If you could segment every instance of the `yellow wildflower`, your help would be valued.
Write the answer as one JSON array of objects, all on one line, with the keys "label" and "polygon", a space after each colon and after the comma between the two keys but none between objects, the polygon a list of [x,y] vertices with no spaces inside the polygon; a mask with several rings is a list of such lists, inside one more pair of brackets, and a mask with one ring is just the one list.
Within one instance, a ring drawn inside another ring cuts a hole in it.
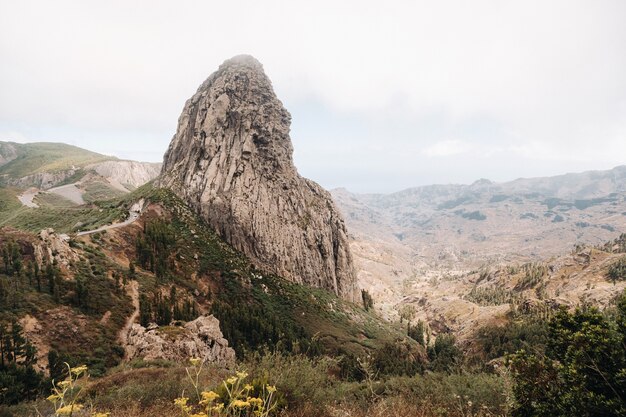
[{"label": "yellow wildflower", "polygon": [[62,398],[61,397],[61,396],[57,394],[54,394],[47,397],[47,400],[51,402],[55,402]]},{"label": "yellow wildflower", "polygon": [[216,404],[216,405],[212,407],[212,409],[219,412],[224,408],[224,404],[223,403],[220,403]]},{"label": "yellow wildflower", "polygon": [[61,381],[57,383],[57,386],[64,389],[72,384],[72,381],[68,379]]},{"label": "yellow wildflower", "polygon": [[233,377],[235,376],[231,377],[227,379],[226,380],[227,383],[231,385],[235,384],[237,381],[238,380],[237,377]]},{"label": "yellow wildflower", "polygon": [[192,407],[187,405],[187,403],[189,399],[186,397],[181,397],[174,400],[174,404],[180,408],[183,412],[187,413],[191,411]]},{"label": "yellow wildflower", "polygon": [[266,387],[269,393],[273,393],[276,392],[276,387],[274,386],[267,385],[267,387]]},{"label": "yellow wildflower", "polygon": [[87,367],[86,365],[80,365],[82,366],[75,367],[70,369],[71,374],[78,376],[86,372],[88,368]]},{"label": "yellow wildflower", "polygon": [[190,417],[207,417],[207,415],[203,413],[196,413],[189,416]]},{"label": "yellow wildflower", "polygon": [[201,404],[207,404],[212,402],[221,396],[213,391],[205,391],[201,393],[202,399]]},{"label": "yellow wildflower", "polygon": [[231,404],[233,407],[243,409],[241,408],[246,408],[250,406],[250,403],[246,401],[240,400],[237,399],[237,400],[232,401]]},{"label": "yellow wildflower", "polygon": [[189,360],[192,366],[196,367],[201,364],[202,360],[199,358],[190,358],[190,360]]},{"label": "yellow wildflower", "polygon": [[248,375],[248,373],[244,371],[240,371],[242,372],[236,372],[237,377],[241,380],[245,379]]},{"label": "yellow wildflower", "polygon": [[248,397],[247,400],[251,405],[256,407],[260,408],[263,406],[264,402],[261,398],[252,397]]},{"label": "yellow wildflower", "polygon": [[181,398],[177,398],[174,400],[174,404],[178,406],[183,406],[187,405],[187,403],[189,399],[186,397],[179,397]]},{"label": "yellow wildflower", "polygon": [[80,411],[83,407],[83,405],[77,404],[70,404],[72,405],[67,405],[56,410],[56,414],[60,416],[70,415],[74,412],[76,412]]},{"label": "yellow wildflower", "polygon": [[91,417],[110,417],[110,412],[100,413],[102,412],[96,412],[91,415]]},{"label": "yellow wildflower", "polygon": [[244,389],[249,391],[253,389],[253,386],[250,384],[246,384],[244,387]]}]

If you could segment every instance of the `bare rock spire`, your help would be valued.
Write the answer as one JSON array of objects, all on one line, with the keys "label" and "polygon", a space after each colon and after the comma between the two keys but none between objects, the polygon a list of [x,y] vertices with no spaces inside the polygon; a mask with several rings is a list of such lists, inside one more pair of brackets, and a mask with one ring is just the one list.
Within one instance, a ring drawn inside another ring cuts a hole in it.
[{"label": "bare rock spire", "polygon": [[295,282],[328,289],[349,300],[356,300],[356,278],[344,223],[328,192],[314,182],[299,176],[292,160],[293,147],[289,135],[291,116],[276,96],[261,64],[254,57],[243,55],[225,61],[199,88],[194,96],[187,101],[179,119],[178,128],[165,155],[160,184],[171,189],[197,211],[226,241],[249,257],[262,268]]}]

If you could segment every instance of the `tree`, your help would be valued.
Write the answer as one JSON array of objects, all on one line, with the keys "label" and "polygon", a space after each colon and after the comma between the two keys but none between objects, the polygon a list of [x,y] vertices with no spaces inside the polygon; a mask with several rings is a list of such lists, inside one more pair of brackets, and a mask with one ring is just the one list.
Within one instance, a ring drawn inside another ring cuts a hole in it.
[{"label": "tree", "polygon": [[374,307],[374,303],[373,299],[371,295],[367,290],[363,289],[361,291],[363,306],[366,311],[368,311]]},{"label": "tree", "polygon": [[410,322],[407,325],[407,335],[416,341],[423,346],[425,346],[425,341],[424,336],[425,330],[425,325],[422,320],[418,320],[418,325],[412,326]]},{"label": "tree", "polygon": [[436,337],[434,345],[428,347],[428,355],[430,362],[430,368],[434,371],[450,372],[457,368],[461,359],[461,351],[456,345],[456,340],[453,334],[441,334]]},{"label": "tree", "polygon": [[13,321],[9,326],[0,323],[0,403],[7,404],[14,404],[20,401],[35,398],[40,392],[42,388],[43,375],[35,371],[32,365],[36,356],[36,351],[33,345],[28,342],[23,334],[23,328],[17,321]]},{"label": "tree", "polygon": [[514,392],[518,404],[514,414],[518,416],[626,416],[626,325],[626,295],[622,294],[613,316],[604,314],[595,308],[587,307],[578,308],[573,314],[563,309],[549,322],[548,344],[544,356],[521,351],[511,357],[510,361],[515,383]]}]

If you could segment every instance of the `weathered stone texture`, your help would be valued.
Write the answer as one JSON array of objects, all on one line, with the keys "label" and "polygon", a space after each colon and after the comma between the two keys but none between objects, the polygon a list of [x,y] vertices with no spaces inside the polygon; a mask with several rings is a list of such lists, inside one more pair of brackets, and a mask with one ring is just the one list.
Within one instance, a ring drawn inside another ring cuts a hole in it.
[{"label": "weathered stone texture", "polygon": [[229,243],[252,259],[259,267],[296,282],[328,289],[349,300],[356,300],[356,280],[345,225],[328,192],[314,182],[299,176],[292,160],[293,147],[289,136],[291,116],[278,99],[260,63],[250,56],[239,56],[227,61],[201,85],[195,95],[186,102],[176,133],[164,158],[160,184],[173,190],[207,220],[210,225]]}]

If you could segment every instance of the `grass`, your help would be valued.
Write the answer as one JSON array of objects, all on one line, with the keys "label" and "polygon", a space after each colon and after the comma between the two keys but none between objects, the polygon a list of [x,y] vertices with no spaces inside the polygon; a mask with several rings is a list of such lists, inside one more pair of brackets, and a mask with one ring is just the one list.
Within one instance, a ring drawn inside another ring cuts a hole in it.
[{"label": "grass", "polygon": [[40,192],[35,196],[34,201],[41,209],[68,208],[77,206],[74,202],[60,195],[54,193],[46,192]]},{"label": "grass", "polygon": [[[336,376],[336,360],[328,357],[312,358],[300,355],[257,354],[239,363],[238,368],[249,373],[249,380],[275,385],[284,410],[279,414],[283,417],[321,417],[342,416],[349,417],[382,416],[424,417],[447,416],[510,416],[510,404],[509,379],[504,375],[482,373],[468,374],[456,374],[436,373],[408,377],[374,378],[356,382],[345,381]],[[167,367],[153,366],[146,362],[144,369],[121,364],[105,377],[89,381],[86,386],[84,403],[92,406],[95,410],[111,412],[111,417],[136,417],[180,415],[172,401],[183,393],[192,398],[193,387],[187,378],[184,365],[170,363]],[[210,365],[204,367],[199,376],[199,386],[201,390],[218,390],[223,379],[232,373],[218,367]],[[9,408],[17,416],[35,415],[24,412],[36,405],[31,403],[29,407],[23,406]],[[47,404],[38,402],[38,409],[45,415]]]},{"label": "grass", "polygon": [[73,167],[83,167],[89,164],[116,159],[116,158],[103,155],[73,146],[61,143],[55,143],[41,142],[24,144],[10,143],[17,148],[17,158],[0,167],[0,176],[6,176],[12,178],[20,178],[26,176],[43,172],[57,172],[67,170]]},{"label": "grass", "polygon": [[0,227],[5,226],[9,226],[17,229],[36,233],[45,228],[51,228],[60,233],[69,233],[96,228],[102,225],[109,224],[122,218],[126,215],[126,212],[115,208],[110,208],[104,209],[96,206],[94,207],[72,207],[62,208],[58,207],[46,209],[33,209],[22,207],[13,213],[0,213]]},{"label": "grass", "polygon": [[84,190],[83,199],[87,202],[93,202],[105,200],[109,200],[119,198],[125,195],[126,193],[122,191],[116,189],[105,183],[101,181],[90,181],[83,184],[82,187]]},{"label": "grass", "polygon": [[40,204],[40,208],[29,208],[22,205],[17,198],[20,192],[16,189],[0,187],[0,227],[9,226],[17,229],[36,233],[45,228],[52,228],[59,233],[68,233],[95,228],[125,218],[127,214],[126,200],[109,201],[101,202],[88,206],[77,206],[70,201],[60,196],[49,193],[41,193],[35,198],[35,202]]}]

